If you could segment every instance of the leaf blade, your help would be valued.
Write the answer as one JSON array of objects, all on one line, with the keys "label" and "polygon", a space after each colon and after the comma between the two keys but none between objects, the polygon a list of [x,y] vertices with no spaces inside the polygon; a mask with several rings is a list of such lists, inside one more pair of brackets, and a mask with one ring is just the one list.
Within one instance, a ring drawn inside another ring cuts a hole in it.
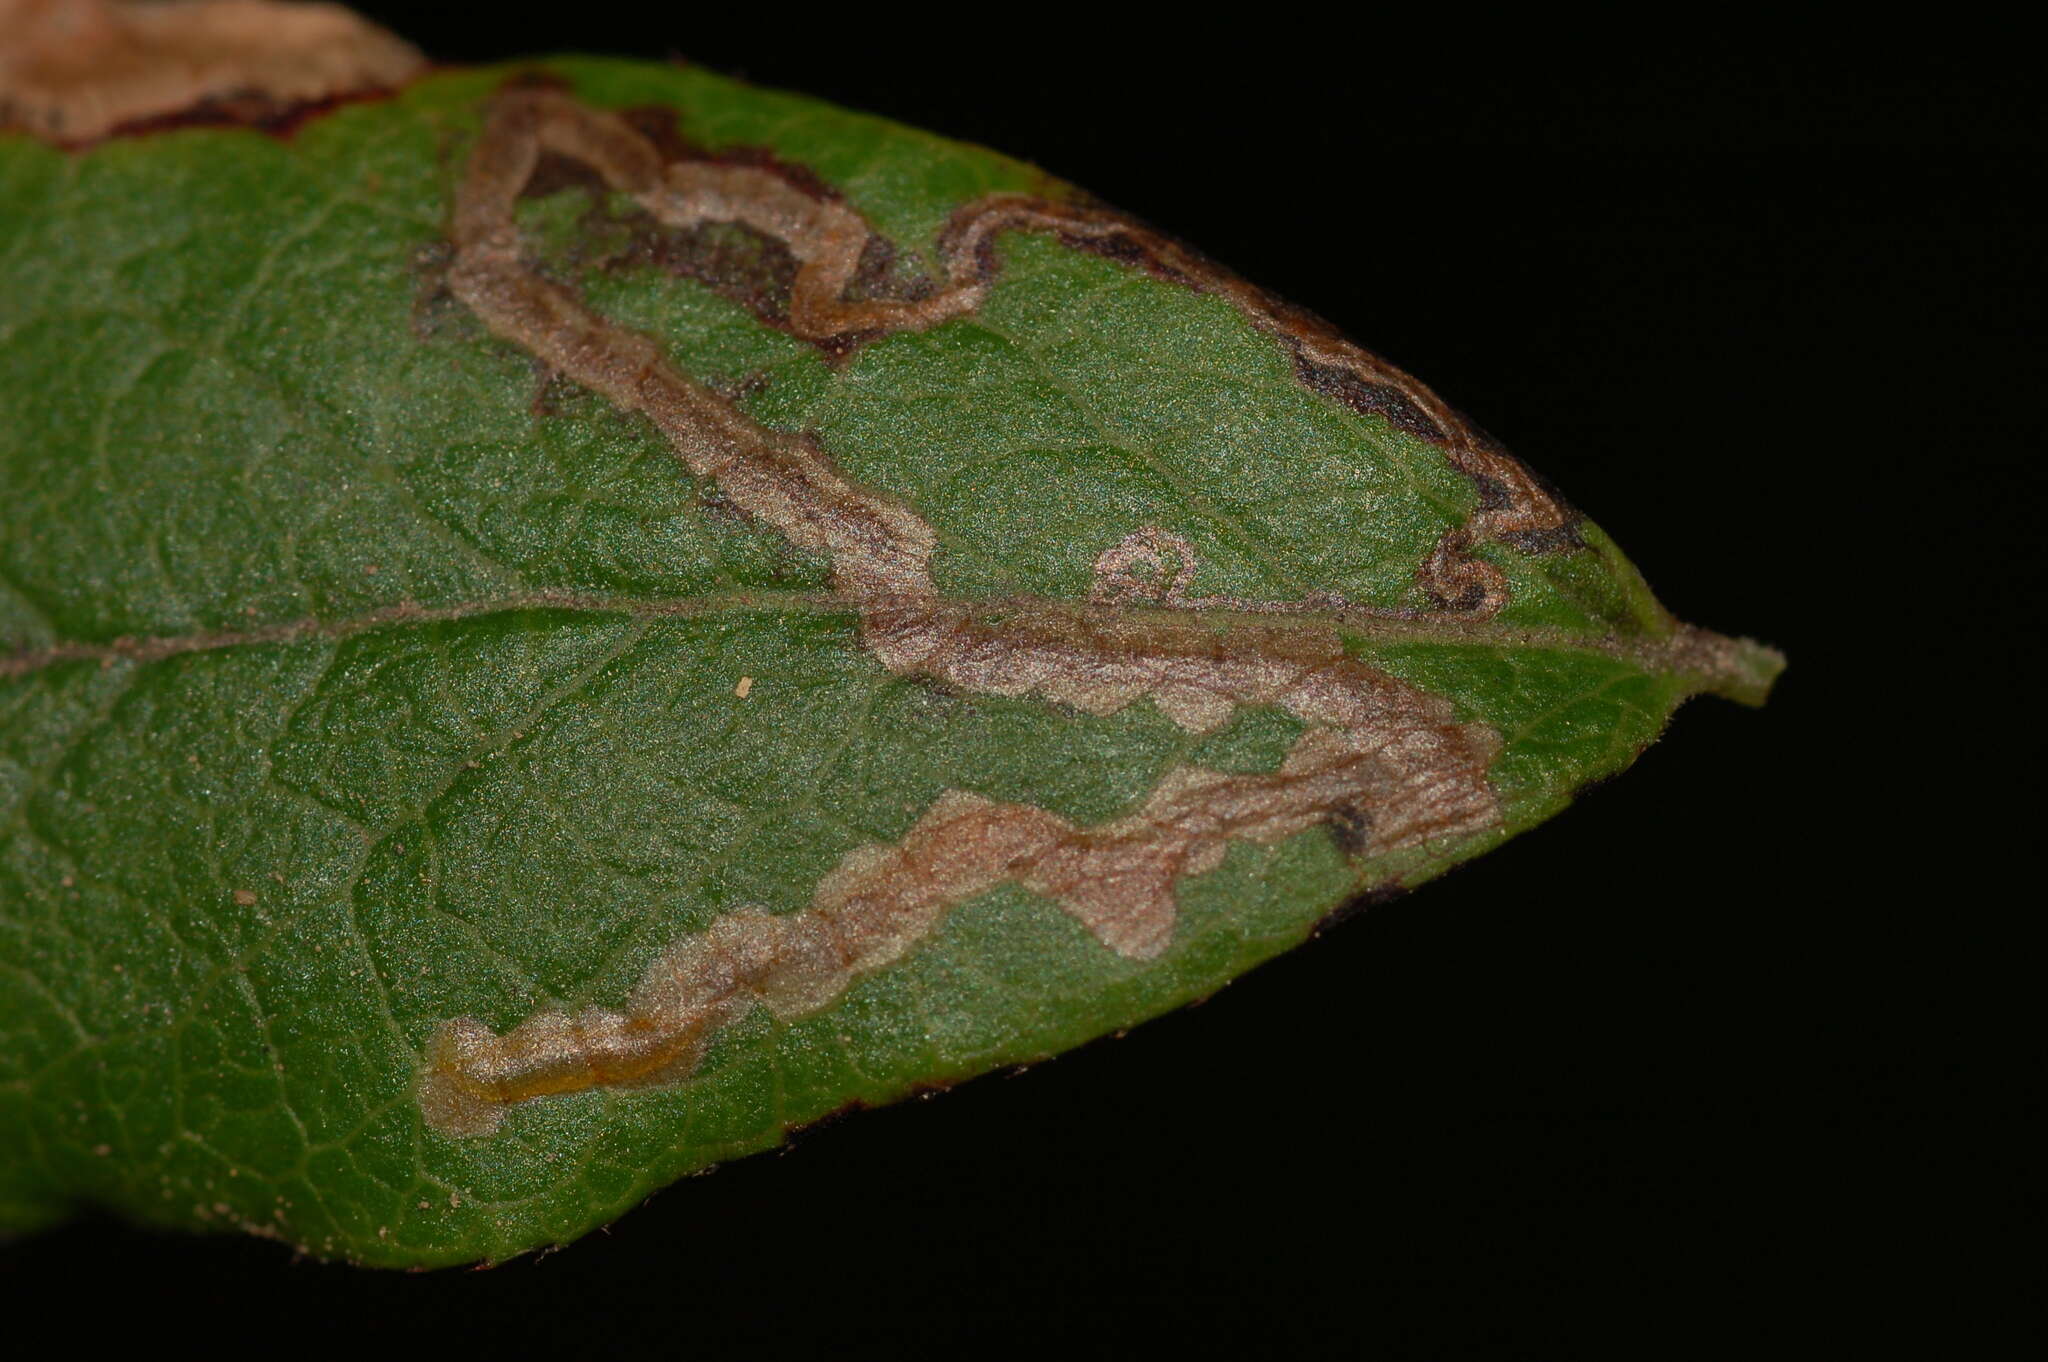
[{"label": "leaf blade", "polygon": [[[26,1037],[0,1129],[58,1165],[3,1200],[82,1195],[175,1223],[233,1224],[356,1261],[409,1265],[504,1257],[599,1224],[685,1171],[777,1142],[791,1124],[1054,1052],[1200,995],[1301,937],[1360,888],[1417,882],[1556,811],[1577,785],[1625,766],[1707,669],[1603,535],[1561,559],[1476,549],[1516,590],[1494,619],[1418,620],[1413,568],[1484,499],[1430,442],[1303,386],[1285,350],[1222,299],[1035,235],[1007,240],[985,305],[959,326],[880,337],[833,365],[697,279],[573,256],[589,217],[521,223],[604,314],[660,335],[679,369],[741,390],[737,406],[768,429],[814,432],[836,468],[916,509],[938,534],[932,575],[945,599],[1087,598],[1102,553],[1132,529],[1168,520],[1198,558],[1183,615],[1262,637],[1338,629],[1348,659],[1436,697],[1507,739],[1489,774],[1502,814],[1488,830],[1355,863],[1327,825],[1267,845],[1233,841],[1216,867],[1178,882],[1173,945],[1156,964],[1112,952],[1046,899],[1005,883],[962,903],[904,960],[855,978],[831,1006],[773,1023],[759,1008],[729,1020],[685,1082],[517,1103],[511,1136],[446,1140],[421,1124],[414,1078],[439,1026],[466,1015],[501,1033],[548,1009],[618,1008],[662,951],[753,902],[790,915],[859,847],[897,843],[948,790],[966,788],[1093,827],[1134,809],[1177,767],[1273,772],[1305,726],[1241,704],[1218,731],[1194,732],[1151,704],[1101,714],[925,683],[878,666],[827,560],[734,513],[715,477],[685,478],[657,435],[593,393],[536,388],[529,361],[435,292],[450,177],[437,148],[468,143],[503,71],[426,80],[393,103],[340,111],[284,147],[246,133],[182,133],[61,162],[28,143],[6,144],[7,183],[72,184],[54,218],[82,229],[8,255],[10,312],[0,323],[14,439],[7,444],[10,689],[7,728],[9,1034]],[[816,172],[925,272],[961,203],[1049,183],[1000,157],[691,72],[574,61],[553,66],[593,106],[672,105],[701,146],[759,143]],[[1281,617],[1244,609],[1338,590],[1356,606]],[[27,275],[75,278],[75,302],[12,284]],[[113,477],[113,448],[140,451],[148,477]],[[194,228],[234,227],[207,251],[184,246]],[[163,1072],[181,1075],[167,1102],[140,1095]],[[92,430],[85,460],[52,455]],[[1008,453],[960,479],[991,443]]]}]

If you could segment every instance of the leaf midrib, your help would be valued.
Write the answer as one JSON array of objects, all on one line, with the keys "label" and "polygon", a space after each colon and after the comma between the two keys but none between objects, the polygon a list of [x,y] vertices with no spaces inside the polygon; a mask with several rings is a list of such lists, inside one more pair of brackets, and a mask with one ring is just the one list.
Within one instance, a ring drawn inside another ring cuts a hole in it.
[{"label": "leaf midrib", "polygon": [[[402,602],[339,618],[304,617],[237,630],[222,629],[160,635],[124,635],[102,640],[68,640],[0,658],[0,681],[20,679],[68,663],[151,663],[189,654],[317,640],[341,640],[383,629],[453,623],[505,614],[540,612],[621,616],[646,619],[770,613],[854,614],[891,605],[890,600],[828,592],[752,588],[684,596],[650,597],[563,590],[543,590],[437,606]],[[1213,606],[1173,607],[1126,603],[1113,607],[1132,616],[1208,620],[1222,629],[1237,625],[1274,629],[1336,630],[1369,642],[1408,643],[1595,654],[1622,660],[1648,671],[1687,672],[1678,655],[1682,636],[1587,635],[1559,628],[1505,624],[1497,620],[1436,615],[1398,618],[1352,606],[1275,613]],[[1102,605],[1067,599],[1016,595],[922,599],[917,604],[969,605],[994,613],[1016,610],[1100,610]]]}]

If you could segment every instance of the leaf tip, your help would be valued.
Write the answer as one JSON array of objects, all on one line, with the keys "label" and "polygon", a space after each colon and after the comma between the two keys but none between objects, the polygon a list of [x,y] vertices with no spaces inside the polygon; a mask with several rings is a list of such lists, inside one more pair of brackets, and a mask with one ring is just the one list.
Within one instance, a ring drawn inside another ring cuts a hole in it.
[{"label": "leaf tip", "polygon": [[1674,643],[1680,672],[1691,682],[1696,692],[1715,694],[1750,707],[1762,707],[1788,662],[1782,651],[1750,638],[1732,638],[1684,625]]}]

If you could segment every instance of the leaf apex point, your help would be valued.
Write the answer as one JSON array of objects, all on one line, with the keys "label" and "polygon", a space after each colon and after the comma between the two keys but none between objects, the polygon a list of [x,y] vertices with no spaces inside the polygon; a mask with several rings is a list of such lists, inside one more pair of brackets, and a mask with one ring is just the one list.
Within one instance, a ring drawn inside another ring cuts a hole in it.
[{"label": "leaf apex point", "polygon": [[1777,680],[1788,664],[1783,651],[1749,637],[1730,637],[1685,625],[1672,641],[1674,657],[1680,671],[1693,681],[1697,692],[1715,694],[1754,709],[1765,704]]}]

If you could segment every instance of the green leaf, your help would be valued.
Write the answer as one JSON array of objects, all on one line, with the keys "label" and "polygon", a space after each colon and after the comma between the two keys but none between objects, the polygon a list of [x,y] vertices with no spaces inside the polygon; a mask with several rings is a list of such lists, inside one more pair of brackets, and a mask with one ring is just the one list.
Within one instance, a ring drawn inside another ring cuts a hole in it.
[{"label": "green leaf", "polygon": [[27,1228],[90,1202],[150,1221],[271,1235],[317,1255],[391,1266],[495,1260],[580,1236],[686,1172],[773,1145],[822,1116],[1053,1054],[1205,995],[1363,898],[1410,887],[1554,814],[1579,786],[1625,768],[1690,693],[1761,701],[1780,659],[1671,621],[1609,539],[1416,383],[1171,241],[1000,155],[691,69],[581,59],[436,75],[273,136],[248,128],[179,128],[68,151],[0,134],[0,1217]]}]

